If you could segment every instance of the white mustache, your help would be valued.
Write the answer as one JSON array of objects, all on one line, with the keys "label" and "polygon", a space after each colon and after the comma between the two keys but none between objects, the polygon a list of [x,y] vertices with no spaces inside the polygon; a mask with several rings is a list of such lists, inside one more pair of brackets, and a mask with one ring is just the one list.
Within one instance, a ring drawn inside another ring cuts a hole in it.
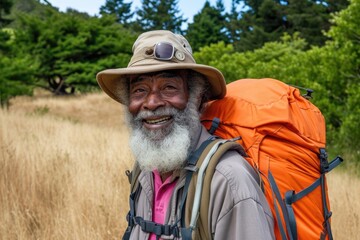
[{"label": "white mustache", "polygon": [[135,121],[143,121],[141,120],[145,118],[156,117],[160,117],[166,115],[175,116],[181,112],[181,111],[175,108],[171,107],[163,107],[165,108],[161,108],[154,110],[156,111],[143,110],[138,113],[134,118]]}]

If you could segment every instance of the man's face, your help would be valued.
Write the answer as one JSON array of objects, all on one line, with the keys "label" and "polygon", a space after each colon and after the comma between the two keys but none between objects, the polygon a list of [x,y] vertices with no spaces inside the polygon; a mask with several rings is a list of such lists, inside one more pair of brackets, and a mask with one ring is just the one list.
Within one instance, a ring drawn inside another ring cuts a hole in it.
[{"label": "man's face", "polygon": [[175,75],[172,71],[153,74],[146,74],[135,77],[130,81],[130,88],[128,112],[127,118],[131,128],[132,132],[130,139],[130,146],[133,151],[134,155],[142,170],[152,170],[156,169],[160,172],[168,172],[182,167],[186,160],[192,144],[195,140],[196,136],[200,129],[199,110],[198,112],[199,96],[201,91],[200,87],[194,87],[189,93],[185,73],[181,72]]},{"label": "man's face", "polygon": [[[188,101],[189,94],[186,82],[180,75],[170,72],[162,72],[152,75],[144,74],[135,78],[130,81],[130,87],[129,104],[128,108],[130,113],[135,117],[142,111],[155,112],[159,109],[167,109],[171,108],[182,111],[186,108]],[[174,116],[170,113],[162,112],[161,114],[145,115],[141,118],[142,127],[150,131],[155,130],[162,130],[170,127],[174,120]]]}]

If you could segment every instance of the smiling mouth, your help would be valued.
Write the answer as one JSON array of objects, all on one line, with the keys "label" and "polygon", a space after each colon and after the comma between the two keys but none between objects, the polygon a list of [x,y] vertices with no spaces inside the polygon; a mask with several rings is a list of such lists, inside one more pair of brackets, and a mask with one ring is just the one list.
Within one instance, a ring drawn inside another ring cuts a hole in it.
[{"label": "smiling mouth", "polygon": [[163,117],[155,119],[144,119],[143,121],[148,124],[162,124],[167,122],[171,120],[173,118],[170,116],[165,116],[167,117]]}]

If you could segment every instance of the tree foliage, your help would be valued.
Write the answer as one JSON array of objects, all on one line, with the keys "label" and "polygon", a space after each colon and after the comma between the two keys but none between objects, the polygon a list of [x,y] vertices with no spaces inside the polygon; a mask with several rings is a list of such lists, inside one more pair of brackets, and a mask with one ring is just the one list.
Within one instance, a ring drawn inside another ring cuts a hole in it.
[{"label": "tree foliage", "polygon": [[189,25],[186,34],[187,39],[191,42],[192,47],[196,52],[201,46],[206,46],[212,43],[216,43],[221,41],[228,42],[228,40],[225,29],[225,23],[224,6],[222,0],[217,0],[217,6],[213,7],[207,0],[199,13],[194,16],[194,22]]},{"label": "tree foliage", "polygon": [[136,11],[141,28],[142,32],[143,31],[164,29],[165,30],[169,30],[178,33],[182,33],[182,24],[186,22],[179,10],[178,5],[178,0],[142,0],[142,7]]},{"label": "tree foliage", "polygon": [[[293,0],[282,1],[272,0],[247,0],[239,1],[233,0],[233,7],[237,7],[242,4],[243,10],[239,18],[238,11],[232,11],[228,16],[229,35],[233,37],[235,49],[241,51],[252,50],[263,46],[266,42],[279,40],[285,32],[291,35],[297,32],[300,32],[300,37],[305,39],[309,44],[309,46],[322,46],[328,38],[321,32],[329,30],[330,24],[330,18],[331,14],[344,9],[348,4],[347,0],[334,1],[332,0],[325,1]],[[237,29],[236,34],[234,29]]]},{"label": "tree foliage", "polygon": [[14,32],[10,29],[0,29],[0,67],[1,71],[0,78],[0,105],[6,105],[11,97],[22,95],[30,95],[32,94],[34,78],[34,72],[37,64],[32,61],[31,56],[25,53],[15,53],[16,48],[13,44],[14,38]]},{"label": "tree foliage", "polygon": [[130,25],[131,20],[134,15],[134,12],[131,12],[131,10],[132,2],[126,3],[122,0],[106,0],[106,1],[104,5],[100,7],[100,14],[103,15],[109,14],[111,15],[115,15],[116,17],[116,21],[121,24],[122,24],[126,27]]},{"label": "tree foliage", "polygon": [[125,66],[130,58],[131,50],[131,45],[135,38],[119,24],[114,24],[114,19],[110,16],[100,18],[92,17],[71,10],[66,13],[60,13],[49,8],[45,16],[40,17],[36,15],[27,14],[21,15],[21,29],[17,33],[16,40],[22,51],[30,53],[35,60],[39,62],[39,67],[36,72],[36,77],[39,81],[39,85],[52,91],[57,94],[62,94],[71,93],[76,89],[82,91],[98,86],[95,79],[96,73],[105,68],[118,67]]},{"label": "tree foliage", "polygon": [[332,73],[332,78],[328,79],[331,88],[339,92],[341,101],[337,102],[343,106],[340,113],[342,122],[340,130],[341,138],[342,140],[340,146],[343,147],[350,147],[359,153],[358,149],[360,145],[360,132],[359,128],[360,116],[360,36],[360,0],[350,0],[350,4],[348,8],[335,15],[334,23],[327,35],[332,39],[326,46],[324,49],[328,54],[331,52],[338,57],[331,56],[338,61],[336,65],[331,65],[335,68],[328,68],[328,72]]}]

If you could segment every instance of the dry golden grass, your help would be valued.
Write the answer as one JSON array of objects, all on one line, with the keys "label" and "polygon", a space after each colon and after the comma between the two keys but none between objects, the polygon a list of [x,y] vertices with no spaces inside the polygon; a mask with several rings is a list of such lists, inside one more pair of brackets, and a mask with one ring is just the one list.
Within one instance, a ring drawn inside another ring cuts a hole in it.
[{"label": "dry golden grass", "polygon": [[[22,97],[13,100],[9,109],[0,111],[0,239],[120,239],[125,226],[125,215],[128,209],[128,183],[124,171],[132,166],[133,159],[127,145],[128,131],[123,122],[122,110],[120,105],[102,94],[90,94],[82,97],[60,98],[45,97],[37,98]],[[360,196],[359,179],[343,171],[336,171],[328,175],[329,186],[333,216],[333,229],[335,239],[359,239],[358,235],[360,212],[360,205],[358,200]]]},{"label": "dry golden grass", "polygon": [[91,95],[79,98],[39,99],[22,98],[15,101],[8,111],[0,110],[0,146],[1,150],[0,161],[0,239],[120,239],[121,233],[125,227],[124,217],[128,207],[128,186],[124,171],[132,167],[132,158],[127,145],[128,132],[122,123],[121,108],[114,102],[114,109],[110,109],[108,100],[105,96],[97,95]]},{"label": "dry golden grass", "polygon": [[360,192],[360,179],[355,176],[359,176],[358,170],[348,170],[340,169],[338,170],[334,170],[334,172],[328,174],[328,180],[329,194],[331,206],[331,211],[333,212],[332,219],[332,226],[334,239],[347,240],[356,240],[360,239]]}]

